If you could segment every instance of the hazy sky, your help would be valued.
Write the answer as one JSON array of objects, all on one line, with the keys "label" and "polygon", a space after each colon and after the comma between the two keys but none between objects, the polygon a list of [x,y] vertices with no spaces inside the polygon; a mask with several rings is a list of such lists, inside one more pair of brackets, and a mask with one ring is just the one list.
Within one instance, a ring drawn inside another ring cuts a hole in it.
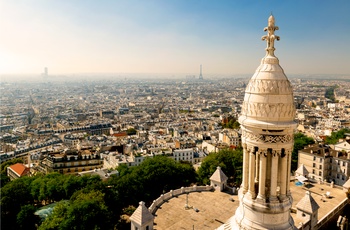
[{"label": "hazy sky", "polygon": [[275,33],[282,39],[275,43],[276,55],[287,74],[350,74],[350,0],[308,0],[278,1],[190,0],[44,0],[0,0],[0,74],[41,74],[47,66],[50,74],[81,73],[186,73],[199,74],[199,64],[203,64],[203,74],[253,74],[265,52],[266,43],[260,39],[265,34],[264,29],[271,11],[276,19],[276,24],[281,29]]}]

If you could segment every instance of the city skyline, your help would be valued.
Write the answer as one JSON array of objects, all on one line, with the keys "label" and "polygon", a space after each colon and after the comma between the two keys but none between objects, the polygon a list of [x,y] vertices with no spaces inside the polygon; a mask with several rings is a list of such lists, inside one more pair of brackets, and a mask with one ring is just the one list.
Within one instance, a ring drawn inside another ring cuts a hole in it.
[{"label": "city skyline", "polygon": [[346,1],[329,2],[307,1],[280,2],[274,1],[262,2],[248,1],[220,1],[219,3],[210,1],[95,1],[5,1],[1,2],[0,26],[2,30],[0,46],[0,74],[41,74],[44,67],[48,67],[50,74],[91,73],[134,73],[185,74],[190,73],[199,74],[198,67],[203,64],[203,76],[214,74],[253,74],[257,65],[257,59],[264,58],[266,43],[257,39],[265,34],[261,29],[266,25],[265,19],[272,12],[276,19],[276,25],[282,29],[275,32],[282,38],[276,45],[276,56],[281,59],[286,74],[350,74],[350,47],[347,43],[350,39],[350,16],[347,12],[350,8],[350,3]]}]

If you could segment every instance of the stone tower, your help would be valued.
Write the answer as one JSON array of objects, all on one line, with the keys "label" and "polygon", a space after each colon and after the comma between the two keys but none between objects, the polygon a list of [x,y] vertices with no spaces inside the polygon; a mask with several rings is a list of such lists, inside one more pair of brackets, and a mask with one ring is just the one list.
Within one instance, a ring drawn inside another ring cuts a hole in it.
[{"label": "stone tower", "polygon": [[145,204],[142,200],[139,204],[139,206],[134,212],[130,218],[131,224],[131,230],[153,230],[154,221],[154,217],[150,212],[145,205]]},{"label": "stone tower", "polygon": [[293,202],[289,186],[291,168],[291,155],[294,141],[293,134],[296,124],[294,120],[295,116],[295,110],[293,93],[291,85],[279,63],[279,59],[275,55],[274,41],[280,39],[274,32],[279,29],[275,24],[275,18],[271,15],[268,19],[268,26],[263,29],[268,33],[261,38],[267,42],[266,55],[261,61],[260,65],[246,87],[242,111],[239,120],[242,130],[243,160],[243,179],[239,194],[240,205],[237,209],[235,215],[225,224],[218,229],[295,229],[294,222],[290,214],[290,209]]}]

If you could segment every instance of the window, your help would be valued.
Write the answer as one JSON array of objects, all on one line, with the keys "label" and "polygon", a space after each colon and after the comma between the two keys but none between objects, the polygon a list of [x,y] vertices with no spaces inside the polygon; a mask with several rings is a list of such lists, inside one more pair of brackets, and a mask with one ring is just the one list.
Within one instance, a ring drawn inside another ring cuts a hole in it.
[{"label": "window", "polygon": [[319,176],[322,176],[322,172],[320,170],[319,172]]},{"label": "window", "polygon": [[316,156],[314,156],[313,158],[314,162],[316,160]]},{"label": "window", "polygon": [[332,159],[330,159],[330,163],[332,163]]},{"label": "window", "polygon": [[320,158],[320,163],[322,163],[322,158]]},{"label": "window", "polygon": [[316,163],[313,163],[313,167],[316,167]]},{"label": "window", "polygon": [[319,169],[322,169],[322,165],[319,165]]},{"label": "window", "polygon": [[313,174],[315,174],[315,169],[313,169]]},{"label": "window", "polygon": [[345,162],[343,160],[343,166],[345,166]]}]

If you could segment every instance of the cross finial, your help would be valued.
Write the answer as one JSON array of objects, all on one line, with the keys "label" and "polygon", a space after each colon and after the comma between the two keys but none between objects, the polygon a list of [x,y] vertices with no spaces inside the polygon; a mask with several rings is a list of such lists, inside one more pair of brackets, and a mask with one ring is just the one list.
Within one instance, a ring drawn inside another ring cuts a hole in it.
[{"label": "cross finial", "polygon": [[275,25],[275,19],[271,11],[271,14],[269,18],[268,19],[268,26],[264,28],[264,31],[267,31],[267,35],[262,36],[262,40],[266,40],[267,42],[267,46],[266,51],[267,51],[266,55],[269,55],[274,56],[274,49],[275,51],[274,44],[274,40],[280,40],[280,37],[274,34],[276,29],[277,30],[280,29],[276,26]]}]

